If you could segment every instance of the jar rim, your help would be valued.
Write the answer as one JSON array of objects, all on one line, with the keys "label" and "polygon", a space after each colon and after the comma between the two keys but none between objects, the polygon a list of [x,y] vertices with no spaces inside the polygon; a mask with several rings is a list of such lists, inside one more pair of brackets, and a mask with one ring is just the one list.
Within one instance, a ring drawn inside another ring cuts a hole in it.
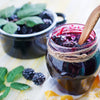
[{"label": "jar rim", "polygon": [[[85,44],[81,46],[75,47],[66,47],[56,44],[51,38],[54,33],[55,30],[56,32],[56,30],[65,26],[72,25],[78,25],[84,27],[84,24],[76,23],[67,23],[69,24],[64,24],[59,26],[55,28],[49,36],[48,43],[49,45],[51,42],[51,46],[53,46],[53,48],[57,50],[57,48],[60,48],[60,50],[63,49],[72,50],[73,49],[78,50],[83,49],[89,47],[90,47],[97,42],[97,39],[96,34],[94,30],[93,29],[91,33],[92,33],[91,35],[90,33],[90,37],[94,35],[93,34],[95,35],[94,38],[94,40],[89,43]],[[75,31],[75,29],[73,32],[79,32],[77,30]],[[82,30],[81,31],[82,33]]]}]

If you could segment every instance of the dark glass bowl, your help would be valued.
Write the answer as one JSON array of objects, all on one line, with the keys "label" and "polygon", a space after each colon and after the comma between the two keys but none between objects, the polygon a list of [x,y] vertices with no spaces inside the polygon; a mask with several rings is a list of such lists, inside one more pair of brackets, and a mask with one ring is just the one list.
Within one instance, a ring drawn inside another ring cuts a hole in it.
[{"label": "dark glass bowl", "polygon": [[[50,31],[57,26],[62,24],[66,22],[66,19],[64,14],[60,13],[55,13],[51,11],[48,11],[52,14],[53,18],[53,23],[46,29],[45,29],[42,31],[34,33],[26,34],[25,35],[21,34],[11,34],[7,33],[0,29],[0,33],[2,45],[5,52],[9,55],[16,58],[27,59],[35,58],[40,57],[46,54],[47,48],[46,44],[48,36]],[[63,20],[58,22],[57,23],[57,18],[58,16],[63,18]]]}]

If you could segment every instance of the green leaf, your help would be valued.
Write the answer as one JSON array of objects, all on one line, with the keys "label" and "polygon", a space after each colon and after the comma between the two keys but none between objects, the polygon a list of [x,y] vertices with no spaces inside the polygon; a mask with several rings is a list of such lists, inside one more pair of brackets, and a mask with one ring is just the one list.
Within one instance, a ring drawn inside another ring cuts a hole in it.
[{"label": "green leaf", "polygon": [[8,21],[2,18],[0,18],[0,28],[3,24],[4,26]]},{"label": "green leaf", "polygon": [[20,74],[16,75],[15,79],[13,80],[17,80],[23,76],[21,72]]},{"label": "green leaf", "polygon": [[33,16],[35,17],[27,17],[20,20],[15,23],[21,25],[25,24],[29,27],[32,27],[38,24],[42,24],[43,22],[41,18],[39,17]]},{"label": "green leaf", "polygon": [[23,66],[19,66],[17,67],[8,73],[7,78],[7,82],[13,82],[19,74],[22,74],[22,72],[24,69],[24,67]]},{"label": "green leaf", "polygon": [[13,34],[17,31],[17,25],[16,24],[12,22],[8,22],[3,28],[4,31],[8,33]]},{"label": "green leaf", "polygon": [[31,3],[27,3],[23,5],[20,10],[24,10],[32,8],[33,5]]},{"label": "green leaf", "polygon": [[6,88],[7,87],[3,84],[0,84],[0,92]]},{"label": "green leaf", "polygon": [[0,17],[5,18],[10,17],[15,13],[16,9],[14,6],[13,6],[6,8],[0,11]]},{"label": "green leaf", "polygon": [[4,92],[1,96],[0,94],[0,100],[4,100],[2,99],[5,98],[8,94],[10,91],[10,87],[6,87]]},{"label": "green leaf", "polygon": [[30,88],[30,86],[26,84],[15,82],[13,83],[11,83],[11,87],[18,90],[25,90],[29,88]]},{"label": "green leaf", "polygon": [[30,4],[26,4],[17,12],[17,16],[20,18],[28,17],[33,15],[37,15],[44,11],[46,9],[46,5],[41,3],[42,4],[33,4],[35,5]]},{"label": "green leaf", "polygon": [[7,68],[3,67],[0,67],[0,83],[3,83],[5,81],[5,77],[7,73]]}]

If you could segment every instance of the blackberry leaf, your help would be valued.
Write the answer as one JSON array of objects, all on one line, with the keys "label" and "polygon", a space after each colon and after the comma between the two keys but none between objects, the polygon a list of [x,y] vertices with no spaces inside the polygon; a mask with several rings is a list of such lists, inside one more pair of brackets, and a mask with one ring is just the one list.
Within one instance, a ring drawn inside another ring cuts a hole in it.
[{"label": "blackberry leaf", "polygon": [[6,87],[8,88],[5,88],[5,90],[1,96],[0,94],[0,100],[1,100],[7,96],[10,91],[10,87]]},{"label": "blackberry leaf", "polygon": [[8,21],[2,18],[0,18],[0,28],[3,24],[4,26]]},{"label": "blackberry leaf", "polygon": [[8,73],[7,78],[7,82],[13,82],[20,73],[21,75],[24,69],[24,67],[23,66],[19,66],[17,67]]},{"label": "blackberry leaf", "polygon": [[21,25],[25,24],[29,27],[32,27],[38,24],[42,24],[43,22],[41,18],[39,17],[35,17],[37,16],[33,17],[27,17],[20,20],[16,22],[16,24]]},{"label": "blackberry leaf", "polygon": [[6,88],[7,87],[3,84],[0,84],[0,92]]},{"label": "blackberry leaf", "polygon": [[3,67],[0,67],[0,84],[4,82],[6,74],[7,74],[7,68]]},{"label": "blackberry leaf", "polygon": [[17,16],[20,18],[29,17],[27,16],[37,15],[44,11],[46,7],[46,5],[44,4],[34,4],[34,5],[27,3],[29,4],[25,4],[17,13]]},{"label": "blackberry leaf", "polygon": [[12,22],[8,22],[3,28],[4,31],[8,33],[13,34],[17,31],[17,25],[16,24]]},{"label": "blackberry leaf", "polygon": [[12,89],[13,88],[19,90],[25,90],[29,88],[30,88],[30,86],[26,84],[15,82],[14,83],[10,83],[12,84],[10,85]]},{"label": "blackberry leaf", "polygon": [[11,17],[15,12],[16,10],[17,9],[13,6],[6,8],[0,11],[0,17],[5,18]]}]

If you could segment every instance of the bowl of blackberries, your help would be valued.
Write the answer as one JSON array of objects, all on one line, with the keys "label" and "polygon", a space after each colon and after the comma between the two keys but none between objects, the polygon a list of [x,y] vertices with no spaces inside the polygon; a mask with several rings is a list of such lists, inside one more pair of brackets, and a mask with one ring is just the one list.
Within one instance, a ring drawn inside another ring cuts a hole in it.
[{"label": "bowl of blackberries", "polygon": [[[22,6],[18,8],[14,7],[16,6],[11,6],[0,10],[0,34],[2,46],[5,52],[9,55],[16,58],[27,59],[35,58],[40,57],[46,54],[47,49],[47,45],[46,44],[49,34],[52,30],[53,29],[57,26],[65,23],[66,22],[66,18],[64,14],[62,13],[56,13],[46,8],[46,4],[41,3],[35,4],[27,3]],[[57,21],[57,17],[61,17],[63,19],[61,20]]]}]

